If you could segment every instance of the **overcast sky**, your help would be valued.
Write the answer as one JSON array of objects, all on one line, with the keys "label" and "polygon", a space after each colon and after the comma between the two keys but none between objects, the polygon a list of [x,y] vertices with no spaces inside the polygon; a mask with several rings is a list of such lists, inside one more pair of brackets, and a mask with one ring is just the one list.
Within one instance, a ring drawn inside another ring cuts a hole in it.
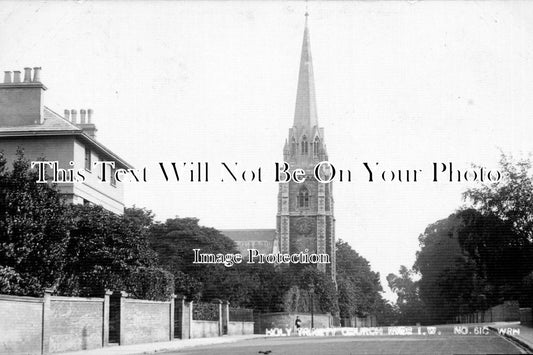
[{"label": "overcast sky", "polygon": [[[199,218],[201,224],[218,228],[275,228],[278,186],[273,180],[274,163],[282,160],[282,148],[293,119],[305,8],[305,2],[187,2],[118,2],[60,1],[0,2],[0,70],[22,70],[26,66],[42,66],[42,80],[47,87],[45,105],[55,110],[93,108],[98,140],[136,167],[148,169],[148,183],[126,186],[126,203],[152,209],[160,221],[175,216]],[[500,149],[518,155],[533,151],[531,136],[533,129],[533,3],[488,1],[450,2],[309,2],[309,23],[315,75],[319,125],[324,127],[330,160],[338,168],[353,170],[353,182],[337,182],[334,186],[337,237],[347,241],[381,274],[384,288],[386,275],[414,262],[419,236],[428,224],[448,216],[463,203],[461,193],[469,185],[462,183],[432,182],[432,162],[452,162],[455,169],[467,169],[472,163],[496,169]],[[209,161],[212,165],[213,181],[206,183],[164,183],[156,167],[159,161]],[[221,161],[236,163],[245,168],[263,167],[263,183],[214,182]],[[418,182],[369,182],[363,162],[389,170],[422,169]]]}]

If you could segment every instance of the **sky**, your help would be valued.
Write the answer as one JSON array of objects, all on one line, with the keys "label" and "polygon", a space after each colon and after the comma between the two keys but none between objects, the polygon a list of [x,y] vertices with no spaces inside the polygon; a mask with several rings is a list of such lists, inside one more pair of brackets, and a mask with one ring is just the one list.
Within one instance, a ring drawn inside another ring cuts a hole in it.
[{"label": "sky", "polygon": [[[45,105],[60,113],[65,109],[93,108],[98,140],[137,168],[147,167],[148,183],[126,184],[125,204],[151,209],[159,220],[175,217],[198,217],[202,225],[223,229],[275,228],[278,187],[273,178],[274,163],[282,161],[282,148],[293,120],[306,2],[277,1],[145,1],[0,1],[0,70],[22,70],[26,66],[42,66],[42,81],[47,87]],[[465,171],[473,164],[497,171],[500,151],[523,157],[533,150],[533,109],[533,2],[504,1],[394,1],[388,2],[310,1],[307,5],[316,90],[319,126],[324,127],[329,160],[336,168],[352,170],[352,181],[334,182],[336,234],[370,262],[372,269],[380,273],[387,299],[393,298],[384,278],[404,265],[411,267],[419,248],[418,237],[428,224],[447,217],[464,204],[461,193],[475,182],[447,181],[444,173],[433,183],[432,163],[452,163],[454,171]],[[208,183],[164,182],[158,170],[158,162],[198,162],[210,162],[214,179]],[[262,182],[216,182],[220,162],[237,163],[241,169],[263,169]],[[404,171],[422,169],[417,182],[380,181],[381,171]],[[374,169],[374,181],[369,182],[364,162]]]}]

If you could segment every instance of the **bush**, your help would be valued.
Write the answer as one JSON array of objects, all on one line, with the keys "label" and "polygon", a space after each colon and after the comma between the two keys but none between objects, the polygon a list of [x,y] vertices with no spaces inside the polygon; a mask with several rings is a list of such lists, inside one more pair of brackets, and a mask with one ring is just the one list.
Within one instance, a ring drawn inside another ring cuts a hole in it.
[{"label": "bush", "polygon": [[126,291],[136,298],[141,299],[167,301],[174,292],[174,276],[169,272],[161,268],[149,267],[140,267],[132,272],[126,284]]},{"label": "bush", "polygon": [[219,304],[209,303],[194,303],[193,306],[193,319],[196,320],[217,321],[219,316]]}]

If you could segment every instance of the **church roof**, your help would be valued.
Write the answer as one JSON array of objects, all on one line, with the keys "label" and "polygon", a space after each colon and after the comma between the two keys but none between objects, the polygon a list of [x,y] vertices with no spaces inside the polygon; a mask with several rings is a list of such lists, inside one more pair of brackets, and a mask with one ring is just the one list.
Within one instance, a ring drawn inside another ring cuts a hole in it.
[{"label": "church roof", "polygon": [[311,128],[318,125],[315,91],[315,87],[311,52],[309,31],[307,22],[308,14],[306,13],[305,27],[302,48],[299,73],[294,120],[294,126]]},{"label": "church roof", "polygon": [[221,233],[226,236],[235,241],[271,241],[275,239],[276,229],[231,229],[229,230],[220,230]]}]

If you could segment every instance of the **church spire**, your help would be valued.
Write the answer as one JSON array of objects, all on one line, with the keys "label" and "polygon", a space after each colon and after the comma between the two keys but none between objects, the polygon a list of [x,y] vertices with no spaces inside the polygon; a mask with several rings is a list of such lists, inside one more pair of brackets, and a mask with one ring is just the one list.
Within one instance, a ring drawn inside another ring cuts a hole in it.
[{"label": "church spire", "polygon": [[299,73],[294,120],[294,126],[311,128],[314,126],[318,125],[316,105],[315,91],[313,69],[311,53],[308,23],[308,14],[306,11],[305,18],[305,27],[302,48]]}]

